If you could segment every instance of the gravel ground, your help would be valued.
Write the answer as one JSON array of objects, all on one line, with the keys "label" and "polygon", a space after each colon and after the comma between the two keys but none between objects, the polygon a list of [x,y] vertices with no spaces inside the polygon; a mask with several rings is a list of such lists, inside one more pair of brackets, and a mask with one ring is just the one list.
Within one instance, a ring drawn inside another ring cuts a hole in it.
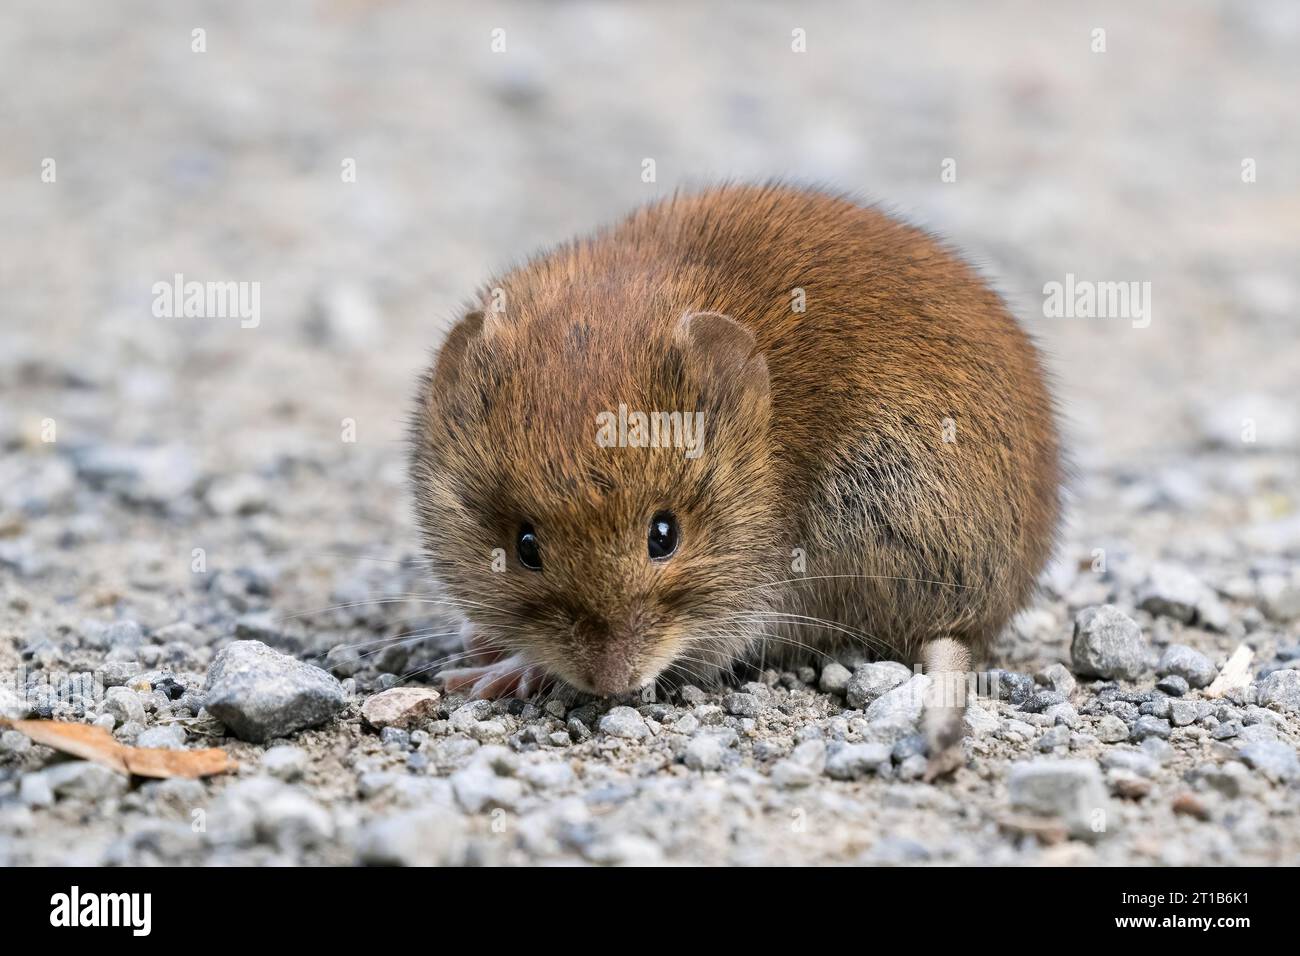
[{"label": "gravel ground", "polygon": [[[0,864],[565,862],[626,863],[1300,864],[1300,418],[1296,404],[1300,131],[1290,122],[1300,78],[1300,19],[1290,3],[1102,5],[1087,12],[1014,4],[874,8],[835,2],[795,14],[764,4],[727,17],[694,5],[293,3],[272,18],[250,1],[189,15],[177,4],[133,4],[128,23],[108,5],[19,0],[0,9],[0,189],[0,712],[98,723],[140,747],[226,747],[241,769],[217,778],[136,783],[6,732],[0,738]],[[402,420],[414,377],[456,307],[486,271],[684,183],[779,173],[820,180],[887,199],[971,251],[998,281],[1050,355],[1077,473],[1058,561],[1044,574],[1042,594],[998,642],[990,691],[968,717],[968,766],[938,785],[921,783],[913,679],[898,668],[851,659],[740,675],[732,688],[685,688],[661,701],[467,702],[427,691],[456,634],[421,570],[404,479]],[[1043,317],[1041,288],[1065,277],[1151,282],[1152,321]],[[261,283],[261,320],[154,317],[152,285],[174,276]],[[1206,687],[1239,646],[1253,651],[1245,683],[1219,697]],[[793,28],[807,30],[808,53],[789,51]],[[1091,52],[1093,28],[1107,29],[1107,52]],[[506,29],[506,53],[489,50],[494,27]],[[945,157],[957,159],[957,182],[939,179]],[[206,29],[207,52],[191,52],[193,28]],[[643,158],[656,160],[657,183],[641,181]]]}]

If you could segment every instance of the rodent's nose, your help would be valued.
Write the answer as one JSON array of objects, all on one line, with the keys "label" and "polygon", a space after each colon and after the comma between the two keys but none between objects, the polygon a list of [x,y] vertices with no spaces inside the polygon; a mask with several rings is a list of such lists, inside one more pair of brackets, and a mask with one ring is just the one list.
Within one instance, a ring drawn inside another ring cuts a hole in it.
[{"label": "rodent's nose", "polygon": [[605,653],[589,667],[586,675],[590,688],[594,693],[604,696],[619,695],[635,689],[635,672],[631,664],[623,655],[615,653]]}]

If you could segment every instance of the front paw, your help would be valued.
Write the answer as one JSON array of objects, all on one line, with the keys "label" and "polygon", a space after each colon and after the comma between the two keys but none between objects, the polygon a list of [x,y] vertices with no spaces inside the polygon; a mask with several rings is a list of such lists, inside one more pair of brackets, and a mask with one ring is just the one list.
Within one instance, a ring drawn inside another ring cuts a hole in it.
[{"label": "front paw", "polygon": [[923,776],[924,782],[931,782],[950,775],[965,764],[966,758],[961,745],[963,734],[963,709],[955,707],[942,706],[928,709],[924,712],[923,723],[929,754],[927,767]]},{"label": "front paw", "polygon": [[521,699],[527,698],[540,689],[545,680],[545,673],[541,668],[529,662],[521,655],[516,654],[508,657],[500,657],[488,665],[443,670],[438,676],[447,692],[466,692],[470,698],[496,698],[513,697]]}]

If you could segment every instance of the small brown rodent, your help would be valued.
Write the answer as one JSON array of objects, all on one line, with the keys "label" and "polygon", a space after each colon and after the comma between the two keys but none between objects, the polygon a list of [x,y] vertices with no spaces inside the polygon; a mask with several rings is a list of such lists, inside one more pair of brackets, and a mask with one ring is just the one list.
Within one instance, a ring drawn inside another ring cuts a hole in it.
[{"label": "small brown rodent", "polygon": [[[452,330],[421,386],[412,425],[411,471],[424,543],[449,602],[464,616],[472,665],[443,673],[449,685],[483,695],[526,694],[552,679],[599,695],[626,692],[670,673],[696,681],[713,679],[741,659],[825,653],[853,644],[875,657],[920,663],[933,678],[925,701],[933,770],[951,768],[962,710],[936,691],[953,685],[1027,599],[1055,541],[1061,475],[1053,410],[1037,351],[1002,302],[972,269],[933,236],[843,197],[776,184],[722,187],[654,203],[595,235],[560,245],[485,286],[479,303]],[[662,426],[645,448],[646,423]]]}]

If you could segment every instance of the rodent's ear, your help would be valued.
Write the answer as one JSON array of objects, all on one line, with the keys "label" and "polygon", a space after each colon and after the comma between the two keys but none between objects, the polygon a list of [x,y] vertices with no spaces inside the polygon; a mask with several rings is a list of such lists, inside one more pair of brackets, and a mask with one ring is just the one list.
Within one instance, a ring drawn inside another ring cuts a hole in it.
[{"label": "rodent's ear", "polygon": [[480,309],[468,313],[450,330],[438,353],[433,379],[435,387],[446,388],[458,378],[465,356],[473,342],[483,334],[484,314]]},{"label": "rodent's ear", "polygon": [[675,338],[687,353],[709,362],[720,373],[738,379],[746,389],[767,393],[769,381],[765,356],[759,351],[755,337],[747,328],[728,316],[712,311],[683,313],[675,332]]}]

